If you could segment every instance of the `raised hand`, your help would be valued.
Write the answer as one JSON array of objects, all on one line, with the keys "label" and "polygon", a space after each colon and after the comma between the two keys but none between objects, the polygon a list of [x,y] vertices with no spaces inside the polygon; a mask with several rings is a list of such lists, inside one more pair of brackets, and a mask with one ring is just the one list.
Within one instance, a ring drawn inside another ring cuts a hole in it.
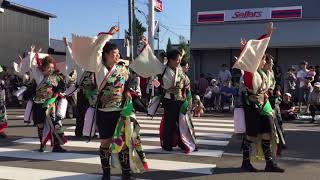
[{"label": "raised hand", "polygon": [[111,27],[109,31],[110,34],[115,34],[119,32],[120,28],[119,27],[115,25],[116,26]]},{"label": "raised hand", "polygon": [[33,53],[35,49],[35,45],[31,45],[30,52]]},{"label": "raised hand", "polygon": [[247,43],[247,40],[243,38],[241,38],[240,45],[242,50],[244,48]]},{"label": "raised hand", "polygon": [[63,37],[63,40],[66,46],[68,46],[68,39],[65,37]]},{"label": "raised hand", "polygon": [[42,50],[42,48],[39,48],[37,52],[38,53],[40,53]]},{"label": "raised hand", "polygon": [[21,55],[19,53],[18,55],[19,59],[19,63],[21,63],[23,59]]},{"label": "raised hand", "polygon": [[144,44],[144,45],[148,44],[148,40],[144,35],[143,37],[142,35],[141,40]]},{"label": "raised hand", "polygon": [[273,22],[271,22],[267,24],[266,31],[267,36],[270,37],[275,29]]}]

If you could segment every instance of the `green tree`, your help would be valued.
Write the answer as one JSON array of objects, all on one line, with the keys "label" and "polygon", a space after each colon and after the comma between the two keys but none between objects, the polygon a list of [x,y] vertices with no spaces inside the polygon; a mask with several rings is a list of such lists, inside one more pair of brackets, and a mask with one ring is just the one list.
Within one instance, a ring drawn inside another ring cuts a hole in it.
[{"label": "green tree", "polygon": [[144,27],[140,20],[135,17],[135,23],[134,21],[135,25],[135,34],[137,38],[139,38],[144,35],[144,34],[146,31],[146,27]]},{"label": "green tree", "polygon": [[147,29],[143,25],[140,20],[135,17],[134,20],[133,26],[134,24],[133,33],[134,33],[133,40],[133,47],[134,57],[136,57],[138,55],[137,48],[139,44],[140,38],[143,36]]},{"label": "green tree", "polygon": [[170,51],[172,49],[172,45],[171,40],[169,37],[167,44],[166,52]]},{"label": "green tree", "polygon": [[187,61],[188,62],[189,62],[190,56],[190,47],[188,43],[184,41],[182,42],[181,42],[179,46],[179,50],[183,50],[185,53],[184,58],[183,56],[183,60]]}]

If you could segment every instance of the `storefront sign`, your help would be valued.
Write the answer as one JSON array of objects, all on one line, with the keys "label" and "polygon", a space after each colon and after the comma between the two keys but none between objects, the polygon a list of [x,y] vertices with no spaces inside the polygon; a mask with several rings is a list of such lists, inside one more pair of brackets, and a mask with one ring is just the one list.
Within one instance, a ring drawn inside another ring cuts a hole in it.
[{"label": "storefront sign", "polygon": [[162,0],[155,0],[155,11],[160,12],[164,11],[163,10],[163,5]]},{"label": "storefront sign", "polygon": [[270,19],[271,17],[271,8],[257,8],[255,9],[246,9],[230,10],[226,10],[225,13],[224,21],[240,21],[257,20]]},{"label": "storefront sign", "polygon": [[218,11],[214,11],[198,12],[198,20],[197,18],[198,23],[202,23],[223,22],[246,21],[258,20],[277,19],[285,19],[302,18],[302,6],[292,6],[290,7],[284,7],[262,8],[242,9],[230,10]]}]

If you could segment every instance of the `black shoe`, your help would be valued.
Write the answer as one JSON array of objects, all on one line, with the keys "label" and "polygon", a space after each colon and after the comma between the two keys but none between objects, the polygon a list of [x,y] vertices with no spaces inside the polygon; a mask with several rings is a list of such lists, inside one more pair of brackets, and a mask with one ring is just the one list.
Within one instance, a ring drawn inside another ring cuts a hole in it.
[{"label": "black shoe", "polygon": [[83,137],[83,133],[78,131],[75,131],[75,136],[78,137]]},{"label": "black shoe", "polygon": [[265,171],[268,172],[276,172],[281,173],[285,172],[285,170],[281,168],[275,163],[271,162],[273,163],[267,163],[266,168],[265,166]]},{"label": "black shoe", "polygon": [[62,153],[67,152],[67,150],[62,148],[60,145],[58,146],[54,146],[52,150],[52,152],[57,152]]},{"label": "black shoe", "polygon": [[313,119],[308,123],[315,123],[315,120]]},{"label": "black shoe", "polygon": [[285,150],[286,148],[287,150],[287,146],[285,145],[281,145],[281,148]]},{"label": "black shoe", "polygon": [[241,170],[242,168],[244,171],[251,172],[258,172],[258,169],[254,168],[252,164],[249,162],[242,162]]},{"label": "black shoe", "polygon": [[39,149],[38,152],[44,152],[45,148],[45,145],[41,144]]},{"label": "black shoe", "polygon": [[168,146],[169,147],[162,147],[163,150],[168,151],[173,151],[173,148]]},{"label": "black shoe", "polygon": [[128,172],[124,171],[126,172],[122,172],[121,179],[124,180],[134,180],[137,179],[133,176],[132,175],[130,171]]},{"label": "black shoe", "polygon": [[111,180],[111,176],[110,173],[108,174],[103,174],[102,178],[100,179],[103,180]]},{"label": "black shoe", "polygon": [[8,137],[7,136],[3,131],[1,134],[0,132],[0,139],[4,139]]},{"label": "black shoe", "polygon": [[84,136],[81,134],[76,134],[74,135],[78,138],[82,138]]}]

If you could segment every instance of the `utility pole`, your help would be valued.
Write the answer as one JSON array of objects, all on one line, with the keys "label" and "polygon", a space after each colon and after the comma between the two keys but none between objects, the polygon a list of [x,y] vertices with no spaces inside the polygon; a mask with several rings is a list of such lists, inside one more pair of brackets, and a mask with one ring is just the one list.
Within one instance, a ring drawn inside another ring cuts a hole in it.
[{"label": "utility pole", "polygon": [[129,17],[128,15],[129,19],[129,33],[130,39],[129,37],[130,41],[129,43],[130,51],[130,56],[129,60],[132,61],[133,61],[133,33],[134,35],[133,30],[133,26],[134,10],[134,0],[128,0],[128,9]]},{"label": "utility pole", "polygon": [[[119,28],[120,26],[120,19],[118,15],[118,21],[117,24]],[[118,34],[118,37],[116,38],[120,39],[120,33],[116,33]]]},{"label": "utility pole", "polygon": [[154,35],[155,31],[154,33],[155,25],[155,9],[154,11],[155,4],[155,0],[149,0],[149,4],[148,5],[149,9],[148,20],[148,38],[149,44],[152,50],[154,50]]}]

